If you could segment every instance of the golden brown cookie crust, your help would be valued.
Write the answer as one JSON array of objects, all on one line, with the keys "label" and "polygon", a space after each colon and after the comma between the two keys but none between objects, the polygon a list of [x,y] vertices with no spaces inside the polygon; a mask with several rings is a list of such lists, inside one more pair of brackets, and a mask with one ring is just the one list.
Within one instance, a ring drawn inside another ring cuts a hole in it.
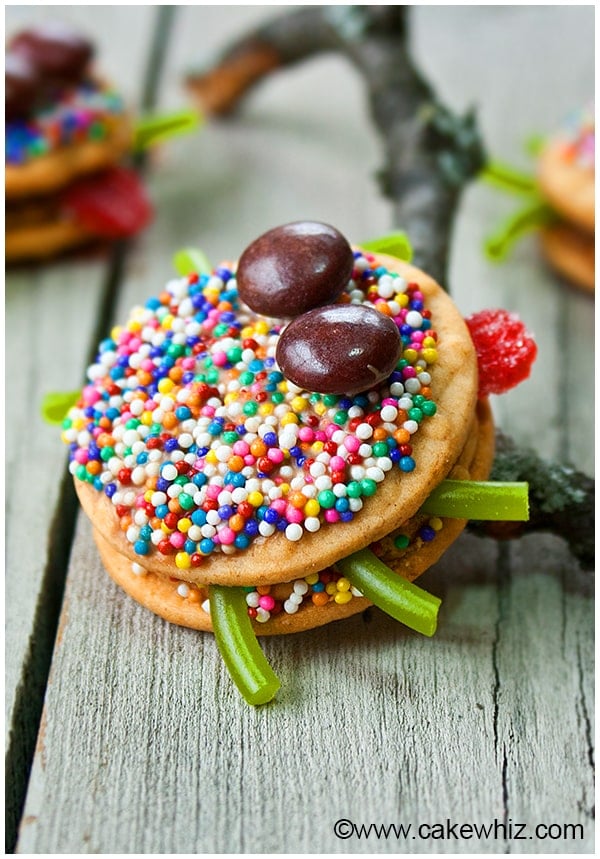
[{"label": "golden brown cookie crust", "polygon": [[[224,556],[214,553],[199,567],[177,571],[172,559],[156,553],[144,559],[144,567],[163,576],[174,575],[189,582],[234,585],[272,584],[285,580],[291,580],[323,569],[371,542],[380,540],[415,514],[433,487],[446,477],[464,446],[471,429],[477,398],[478,377],[476,355],[469,332],[459,311],[444,290],[430,277],[418,269],[386,255],[376,255],[379,264],[399,273],[408,281],[418,282],[438,335],[438,359],[432,370],[431,392],[437,407],[437,413],[423,422],[414,438],[414,454],[418,467],[411,473],[389,472],[373,497],[367,498],[359,516],[351,522],[325,526],[315,533],[305,533],[299,542],[291,542],[281,533],[259,538],[247,549],[235,555]],[[113,506],[107,497],[88,485],[76,480],[76,487],[82,506],[95,527],[119,552],[133,561],[141,560],[122,533]]]},{"label": "golden brown cookie crust", "polygon": [[[175,581],[150,573],[139,575],[133,574],[131,559],[119,554],[96,529],[94,537],[104,565],[113,580],[134,600],[169,622],[198,630],[212,631],[209,614],[202,609],[201,602],[208,597],[206,586],[202,586],[200,599],[195,602],[178,596]],[[399,551],[393,545],[394,533],[385,539],[377,549],[378,556],[402,576],[412,581],[437,561],[465,527],[467,521],[444,518],[442,529],[431,544],[416,540],[405,550]],[[485,480],[490,473],[494,452],[494,426],[488,401],[479,401],[474,422],[464,448],[449,476],[455,479]],[[339,605],[332,600],[321,607],[304,603],[299,611],[291,615],[284,612],[272,617],[264,624],[252,622],[257,635],[285,634],[302,631],[356,614],[372,604],[365,597],[354,597],[349,603]],[[414,535],[428,518],[418,514],[402,528],[402,533]],[[285,586],[277,585],[270,592],[277,598],[284,598]],[[182,571],[176,570],[178,579]]]},{"label": "golden brown cookie crust", "polygon": [[595,226],[595,172],[588,167],[581,166],[574,162],[566,160],[564,156],[564,144],[559,140],[548,145],[540,156],[538,172],[538,179],[541,191],[553,208],[567,220],[578,226],[585,231],[593,234]]},{"label": "golden brown cookie crust", "polygon": [[120,162],[124,154],[132,148],[133,130],[129,117],[122,117],[117,120],[109,136],[101,141],[85,141],[62,147],[21,165],[5,165],[5,194],[7,200],[18,199],[52,193],[66,186],[77,178],[109,167]]},{"label": "golden brown cookie crust", "polygon": [[595,245],[594,238],[564,223],[560,223],[546,228],[541,232],[541,240],[543,251],[551,265],[571,282],[589,292],[593,292],[595,288]]},{"label": "golden brown cookie crust", "polygon": [[9,230],[5,235],[5,259],[7,263],[12,263],[45,259],[85,244],[93,239],[94,235],[76,222],[66,219],[58,220],[52,223],[24,226],[17,229]]}]

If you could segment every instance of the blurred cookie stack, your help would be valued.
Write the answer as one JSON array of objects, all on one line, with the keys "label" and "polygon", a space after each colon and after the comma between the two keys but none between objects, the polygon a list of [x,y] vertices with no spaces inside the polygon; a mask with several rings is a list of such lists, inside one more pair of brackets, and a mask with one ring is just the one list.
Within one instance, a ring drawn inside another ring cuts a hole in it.
[{"label": "blurred cookie stack", "polygon": [[94,46],[90,40],[62,24],[49,23],[16,34],[9,43],[5,63],[5,252],[7,262],[44,259],[97,239],[114,239],[134,234],[149,222],[152,211],[136,173],[119,165],[132,149],[133,127],[120,96],[113,87],[96,74],[93,68]]}]

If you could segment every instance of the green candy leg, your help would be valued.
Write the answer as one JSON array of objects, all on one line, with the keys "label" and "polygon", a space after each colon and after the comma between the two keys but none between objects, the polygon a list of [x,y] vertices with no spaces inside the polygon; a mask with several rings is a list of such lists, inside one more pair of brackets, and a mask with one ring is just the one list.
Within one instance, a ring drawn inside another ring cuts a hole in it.
[{"label": "green candy leg", "polygon": [[433,490],[421,508],[421,512],[436,516],[462,519],[514,521],[527,521],[529,517],[529,488],[526,482],[505,482],[457,480],[447,479]]},{"label": "green candy leg", "polygon": [[246,595],[242,588],[211,585],[209,589],[210,612],[211,620],[218,648],[232,679],[247,702],[253,705],[265,704],[273,699],[280,687],[280,682],[269,665],[259,645],[247,612]]},{"label": "green candy leg", "polygon": [[395,573],[381,561],[368,549],[364,549],[336,562],[336,568],[351,581],[353,586],[359,589],[364,596],[385,612],[408,627],[427,636],[432,636],[436,630],[438,612],[441,600]]}]

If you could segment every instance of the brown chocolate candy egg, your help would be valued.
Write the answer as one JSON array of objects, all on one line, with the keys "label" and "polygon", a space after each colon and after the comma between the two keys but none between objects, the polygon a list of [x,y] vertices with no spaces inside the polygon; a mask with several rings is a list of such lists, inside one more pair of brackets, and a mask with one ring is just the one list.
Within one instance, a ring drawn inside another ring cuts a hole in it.
[{"label": "brown chocolate candy egg", "polygon": [[238,296],[255,312],[266,316],[282,318],[294,317],[312,308],[335,302],[348,283],[354,264],[353,252],[348,242],[338,230],[321,222],[303,221],[280,226],[263,234],[248,246],[240,258],[237,271]]},{"label": "brown chocolate candy egg", "polygon": [[5,119],[9,121],[28,116],[31,112],[36,99],[39,85],[39,75],[36,69],[26,57],[16,54],[8,53],[5,58]]},{"label": "brown chocolate candy egg", "polygon": [[363,305],[343,304],[313,309],[292,320],[283,331],[277,344],[276,359],[282,372],[287,379],[302,389],[325,394],[355,394],[376,386],[385,380],[395,368],[402,349],[400,334],[393,320],[374,309]]},{"label": "brown chocolate candy egg", "polygon": [[44,77],[44,84],[54,84],[77,83],[82,77],[94,53],[94,46],[88,39],[64,24],[57,22],[48,22],[17,34],[10,43],[10,52],[26,57]]}]

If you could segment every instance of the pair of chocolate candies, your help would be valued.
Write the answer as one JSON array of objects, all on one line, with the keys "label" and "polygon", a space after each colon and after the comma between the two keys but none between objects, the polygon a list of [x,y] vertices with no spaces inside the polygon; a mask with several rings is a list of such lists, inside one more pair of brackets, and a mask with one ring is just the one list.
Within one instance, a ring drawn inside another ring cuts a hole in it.
[{"label": "pair of chocolate candies", "polygon": [[49,91],[78,83],[84,75],[94,53],[94,46],[90,41],[65,25],[54,22],[49,22],[19,33],[10,41],[5,61],[5,119],[9,121],[26,118],[32,114],[36,106]]},{"label": "pair of chocolate candies", "polygon": [[254,312],[266,316],[293,320],[285,326],[277,344],[276,359],[285,377],[299,388],[320,393],[353,395],[372,388],[384,381],[396,367],[402,346],[398,329],[394,321],[373,308],[360,304],[335,304],[347,287],[354,267],[354,254],[347,240],[338,230],[321,222],[303,221],[280,226],[265,233],[248,246],[239,260],[237,278],[239,296]]}]

